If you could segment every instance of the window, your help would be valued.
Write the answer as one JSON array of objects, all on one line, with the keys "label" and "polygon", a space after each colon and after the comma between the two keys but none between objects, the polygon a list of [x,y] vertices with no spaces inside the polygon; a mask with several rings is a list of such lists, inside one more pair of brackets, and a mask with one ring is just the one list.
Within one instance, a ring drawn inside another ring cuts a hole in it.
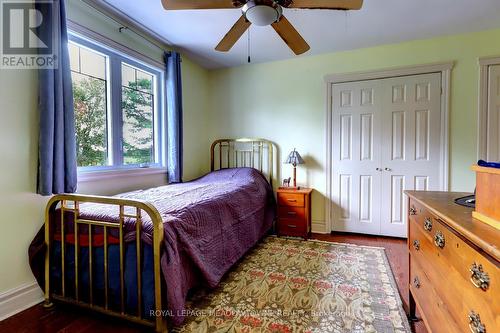
[{"label": "window", "polygon": [[160,166],[164,164],[162,160],[164,145],[161,139],[163,130],[163,91],[162,86],[163,74],[162,70],[136,60],[103,46],[74,35],[70,35],[69,49],[74,101],[77,148],[77,159],[79,170],[86,171],[109,169]]}]

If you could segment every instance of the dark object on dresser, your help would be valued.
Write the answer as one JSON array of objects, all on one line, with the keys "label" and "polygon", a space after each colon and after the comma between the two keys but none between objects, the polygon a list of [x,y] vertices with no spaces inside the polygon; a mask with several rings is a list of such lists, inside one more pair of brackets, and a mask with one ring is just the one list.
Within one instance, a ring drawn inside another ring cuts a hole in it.
[{"label": "dark object on dresser", "polygon": [[458,198],[455,199],[454,202],[459,205],[471,208],[475,208],[475,203],[476,203],[475,199],[475,195],[470,195],[466,196]]},{"label": "dark object on dresser", "polygon": [[478,166],[482,167],[495,168],[500,168],[500,163],[492,162],[487,162],[483,160],[479,160],[478,162]]},{"label": "dark object on dresser", "polygon": [[500,332],[500,249],[500,231],[472,217],[472,209],[453,204],[454,198],[466,196],[468,193],[406,191],[409,198],[409,210],[408,229],[410,306],[409,311],[410,318],[415,318],[416,305],[429,332],[471,332],[475,333],[486,332]]},{"label": "dark object on dresser", "polygon": [[308,238],[311,228],[311,197],[312,189],[303,188],[299,190],[287,189],[278,189],[277,193],[278,205],[278,235]]}]

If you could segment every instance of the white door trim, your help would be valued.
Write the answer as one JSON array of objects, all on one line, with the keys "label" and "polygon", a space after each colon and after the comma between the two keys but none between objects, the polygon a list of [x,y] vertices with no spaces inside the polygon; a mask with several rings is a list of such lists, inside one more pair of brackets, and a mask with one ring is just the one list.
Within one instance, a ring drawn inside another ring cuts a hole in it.
[{"label": "white door trim", "polygon": [[489,57],[479,58],[478,62],[479,66],[479,81],[478,104],[478,134],[477,138],[478,142],[478,159],[485,159],[487,152],[487,137],[488,99],[488,77],[489,67],[493,65],[500,65],[500,56],[496,57]]},{"label": "white door trim", "polygon": [[440,172],[441,178],[440,190],[445,191],[449,191],[449,116],[451,84],[451,72],[454,66],[454,61],[447,62],[426,64],[404,67],[395,67],[371,71],[331,74],[324,77],[326,85],[326,155],[326,194],[325,217],[325,230],[328,234],[332,229],[332,176],[333,166],[331,161],[332,145],[332,84],[339,83],[406,76],[422,74],[437,73],[441,73],[441,86],[442,90],[441,101],[441,158],[441,168]]}]

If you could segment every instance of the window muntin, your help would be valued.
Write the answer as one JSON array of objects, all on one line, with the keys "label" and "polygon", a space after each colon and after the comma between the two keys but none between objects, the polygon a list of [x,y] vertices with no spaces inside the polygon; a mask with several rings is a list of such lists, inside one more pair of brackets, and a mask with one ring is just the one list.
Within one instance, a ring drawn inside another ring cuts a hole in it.
[{"label": "window muntin", "polygon": [[[163,114],[164,105],[163,89],[158,83],[163,81],[163,71],[158,69],[71,33],[69,47],[70,61],[75,99],[75,114],[78,149],[78,166],[81,171],[152,166],[163,167],[164,136],[163,131],[165,118]],[[94,90],[88,91],[90,85]],[[100,96],[99,100],[94,96]],[[88,111],[92,106],[92,112]]]}]

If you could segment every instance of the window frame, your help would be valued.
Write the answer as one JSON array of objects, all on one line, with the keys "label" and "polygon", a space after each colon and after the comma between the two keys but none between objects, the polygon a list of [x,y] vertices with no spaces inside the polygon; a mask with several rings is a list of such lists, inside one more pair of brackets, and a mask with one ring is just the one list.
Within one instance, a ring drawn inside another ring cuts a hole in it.
[{"label": "window frame", "polygon": [[[106,74],[107,130],[107,165],[99,166],[78,166],[79,179],[90,180],[95,177],[90,176],[91,174],[118,175],[122,173],[130,174],[130,170],[141,170],[154,169],[144,173],[150,174],[166,172],[166,116],[165,69],[142,61],[136,57],[127,54],[114,48],[70,30],[68,34],[68,42],[101,54],[106,56],[107,60]],[[153,87],[152,91],[154,95],[153,104],[153,133],[154,163],[142,164],[123,164],[123,121],[122,98],[122,64],[124,64],[153,75]],[[133,174],[141,174],[141,172],[133,172]]]}]

